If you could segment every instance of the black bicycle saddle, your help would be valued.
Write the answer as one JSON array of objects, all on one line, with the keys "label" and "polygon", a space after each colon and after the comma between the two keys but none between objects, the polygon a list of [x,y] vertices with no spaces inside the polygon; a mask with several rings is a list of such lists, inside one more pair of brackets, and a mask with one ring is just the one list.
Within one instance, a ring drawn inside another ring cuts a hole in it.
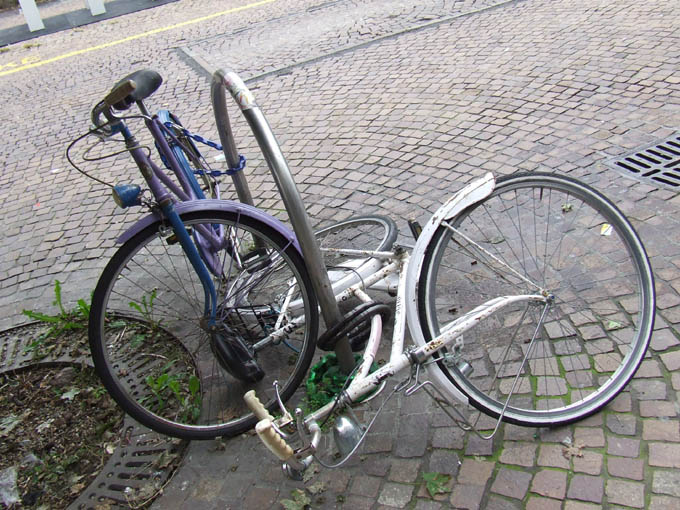
[{"label": "black bicycle saddle", "polygon": [[130,80],[134,81],[136,86],[134,91],[122,100],[112,105],[118,111],[126,110],[137,101],[144,100],[153,94],[160,86],[163,80],[159,73],[150,69],[144,69],[133,72],[116,83],[112,90],[119,86],[120,84]]}]

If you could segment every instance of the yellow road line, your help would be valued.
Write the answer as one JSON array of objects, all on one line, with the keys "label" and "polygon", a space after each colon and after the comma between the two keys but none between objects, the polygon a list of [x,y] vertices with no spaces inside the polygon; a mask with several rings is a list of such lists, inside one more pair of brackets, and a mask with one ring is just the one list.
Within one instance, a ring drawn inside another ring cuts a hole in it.
[{"label": "yellow road line", "polygon": [[110,47],[145,37],[193,24],[198,23],[226,15],[235,13],[257,7],[277,1],[275,0],[261,0],[246,5],[222,11],[168,26],[155,29],[121,39],[71,52],[36,62],[14,67],[9,70],[0,72],[0,76],[3,76],[48,64],[53,62]]}]

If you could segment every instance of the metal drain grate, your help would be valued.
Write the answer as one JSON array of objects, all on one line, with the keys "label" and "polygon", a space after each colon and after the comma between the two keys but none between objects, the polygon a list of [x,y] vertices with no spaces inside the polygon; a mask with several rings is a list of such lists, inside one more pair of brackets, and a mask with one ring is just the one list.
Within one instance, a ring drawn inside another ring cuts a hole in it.
[{"label": "metal drain grate", "polygon": [[102,509],[113,510],[145,507],[160,494],[179,464],[190,442],[164,436],[138,424],[126,415],[123,427],[123,436],[120,443],[102,470],[88,488],[84,490],[76,500],[70,504],[67,510],[93,510]]},{"label": "metal drain grate", "polygon": [[608,166],[624,174],[635,178],[643,182],[673,190],[680,191],[680,134],[676,134],[661,142],[607,162]]},{"label": "metal drain grate", "polygon": [[[122,437],[118,446],[93,482],[68,506],[66,510],[125,509],[146,507],[154,498],[162,493],[162,489],[176,470],[187,449],[189,442],[168,437],[152,431],[126,416],[124,420]],[[33,367],[48,365],[52,366],[85,364],[91,367],[93,364],[88,352],[66,353],[52,351],[44,358],[37,360],[33,358],[32,347],[46,330],[46,326],[38,322],[0,332],[0,375],[18,370],[29,370]]]}]

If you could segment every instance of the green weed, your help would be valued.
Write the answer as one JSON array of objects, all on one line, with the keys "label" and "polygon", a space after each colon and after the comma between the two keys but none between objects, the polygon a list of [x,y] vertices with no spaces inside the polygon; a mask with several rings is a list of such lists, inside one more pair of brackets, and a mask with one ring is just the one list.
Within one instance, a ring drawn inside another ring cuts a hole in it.
[{"label": "green weed", "polygon": [[451,477],[450,475],[439,473],[433,472],[431,473],[423,473],[423,479],[425,482],[426,488],[431,497],[435,498],[434,497],[439,494],[444,494],[452,491],[445,485],[450,481]]},{"label": "green weed", "polygon": [[154,321],[153,312],[154,302],[157,296],[157,289],[154,288],[149,294],[148,300],[146,295],[142,296],[141,302],[133,301],[129,301],[129,306],[140,314],[149,325],[154,333],[160,326],[160,321],[158,322]]},{"label": "green weed", "polygon": [[304,510],[310,508],[311,500],[305,491],[300,489],[296,489],[290,492],[293,499],[286,499],[279,501],[285,510]]},{"label": "green weed", "polygon": [[25,348],[25,352],[32,352],[37,355],[41,353],[45,343],[45,339],[51,337],[57,337],[70,330],[83,329],[86,327],[90,312],[90,305],[83,299],[78,300],[75,308],[69,311],[64,307],[62,299],[62,289],[60,280],[55,280],[54,287],[55,298],[52,304],[58,307],[58,313],[53,315],[46,314],[32,310],[23,310],[23,314],[30,318],[50,325],[49,329]]},{"label": "green weed", "polygon": [[155,400],[155,408],[157,412],[162,412],[168,409],[174,410],[179,409],[178,414],[180,420],[193,422],[197,421],[200,414],[201,407],[200,396],[200,382],[196,375],[192,374],[187,377],[186,374],[170,374],[169,371],[174,362],[170,362],[161,370],[161,374],[156,377],[152,375],[147,376],[145,381]]}]

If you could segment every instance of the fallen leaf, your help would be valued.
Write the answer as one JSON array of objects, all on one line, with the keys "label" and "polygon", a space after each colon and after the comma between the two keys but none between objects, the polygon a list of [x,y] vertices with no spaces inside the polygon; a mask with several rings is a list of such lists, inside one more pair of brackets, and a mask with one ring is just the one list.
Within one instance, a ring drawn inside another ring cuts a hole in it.
[{"label": "fallen leaf", "polygon": [[72,388],[67,391],[61,395],[61,399],[65,400],[72,401],[76,395],[80,393],[81,390],[76,388]]},{"label": "fallen leaf", "polygon": [[153,484],[148,484],[143,486],[136,496],[136,501],[144,501],[152,498],[155,494],[157,490]]},{"label": "fallen leaf", "polygon": [[36,432],[41,433],[50,427],[51,425],[55,420],[54,418],[50,418],[36,427]]},{"label": "fallen leaf", "polygon": [[156,460],[154,464],[158,469],[163,469],[167,467],[177,458],[177,454],[172,454],[166,451],[163,451]]},{"label": "fallen leaf", "polygon": [[86,483],[78,483],[70,487],[71,494],[76,495],[80,493],[86,487]]},{"label": "fallen leaf", "polygon": [[75,484],[79,482],[86,476],[84,475],[75,475],[75,474],[69,477],[69,483],[71,484]]},{"label": "fallen leaf", "polygon": [[310,494],[315,495],[316,495],[327,490],[326,484],[320,481],[313,484],[308,487],[307,488]]},{"label": "fallen leaf", "polygon": [[19,417],[13,414],[11,414],[3,418],[0,422],[0,437],[4,437],[9,435],[12,431],[17,426],[21,423],[23,417]]},{"label": "fallen leaf", "polygon": [[285,499],[280,501],[281,505],[287,510],[302,510],[306,509],[311,502],[311,500],[307,494],[302,490],[296,489],[291,492],[293,499],[291,500]]},{"label": "fallen leaf", "polygon": [[583,453],[582,451],[585,446],[583,443],[579,442],[571,446],[564,446],[562,452],[563,456],[567,459],[574,457],[583,457]]},{"label": "fallen leaf", "polygon": [[423,479],[426,484],[426,488],[431,497],[433,498],[439,494],[444,494],[450,492],[452,490],[445,486],[450,480],[451,476],[447,474],[433,472],[431,473],[423,473]]},{"label": "fallen leaf", "polygon": [[622,328],[623,326],[622,324],[616,321],[612,320],[609,320],[607,324],[607,330],[613,330]]},{"label": "fallen leaf", "polygon": [[3,506],[12,507],[14,503],[18,503],[20,500],[17,484],[17,469],[13,466],[0,471],[0,480],[2,483],[2,498]]},{"label": "fallen leaf", "polygon": [[307,483],[311,481],[315,474],[319,473],[319,468],[316,464],[312,464],[311,466],[304,471],[303,478],[303,483]]}]

